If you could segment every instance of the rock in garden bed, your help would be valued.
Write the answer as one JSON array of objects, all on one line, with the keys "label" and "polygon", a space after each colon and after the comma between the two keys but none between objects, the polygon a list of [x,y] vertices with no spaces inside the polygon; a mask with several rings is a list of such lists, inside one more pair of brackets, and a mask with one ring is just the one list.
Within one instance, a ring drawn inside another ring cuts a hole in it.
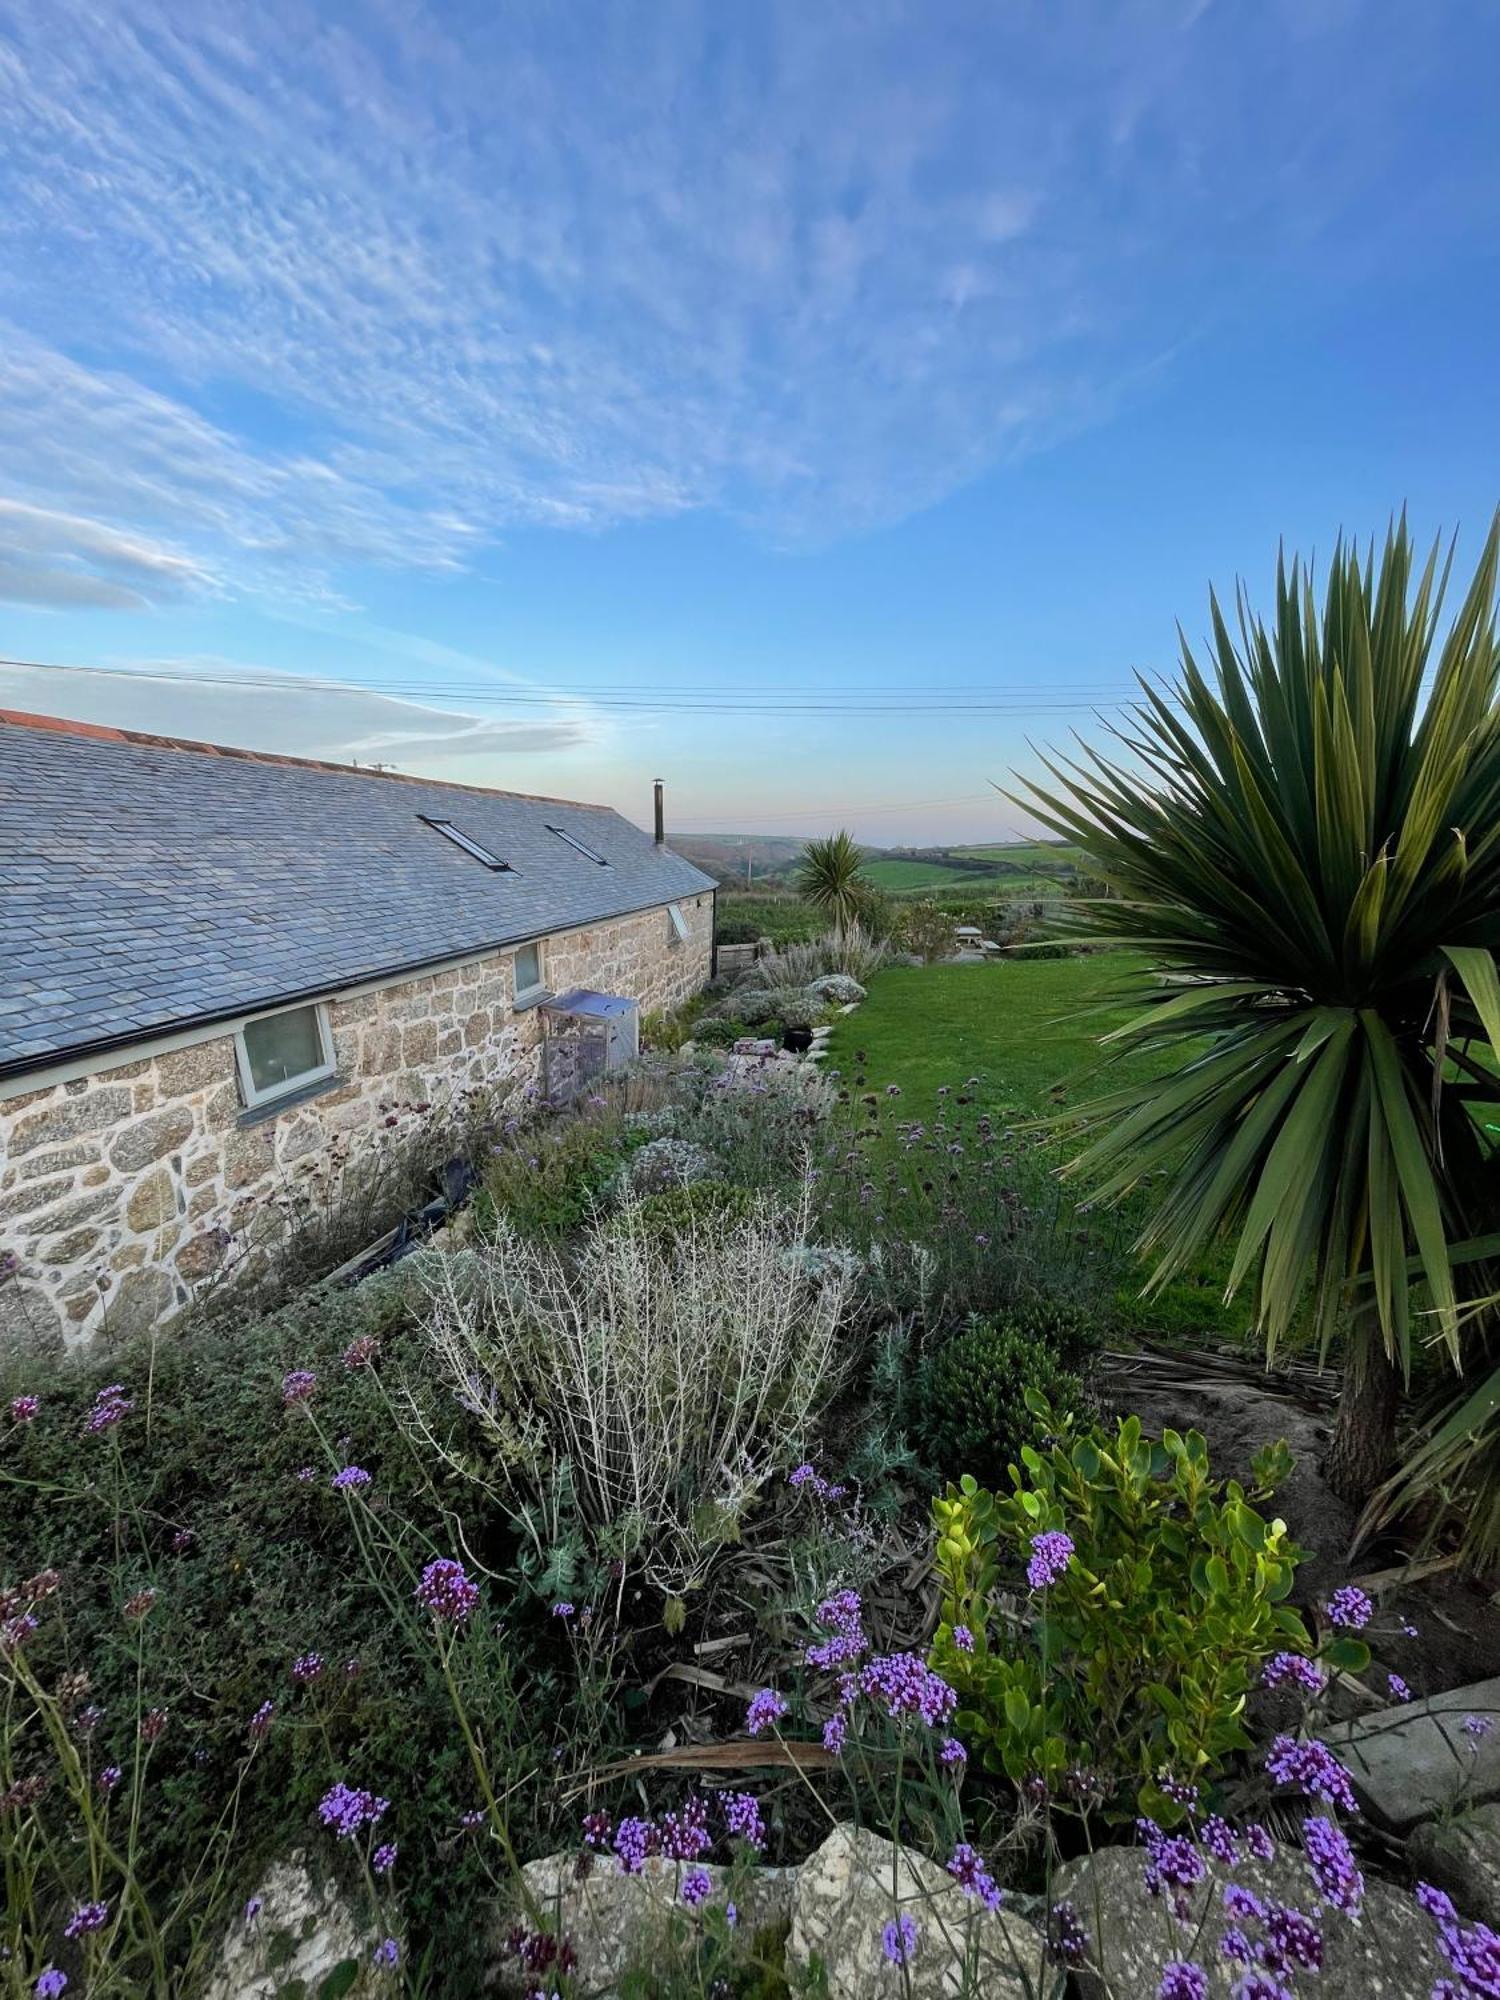
[{"label": "rock in garden bed", "polygon": [[[544,1915],[576,1954],[579,1986],[595,2000],[608,2000],[628,1968],[651,1963],[654,1939],[665,1933],[678,1900],[684,1865],[649,1856],[636,1874],[623,1873],[614,1858],[583,1856],[573,1849],[534,1860],[522,1870],[529,1888]],[[795,1869],[763,1868],[735,1883],[738,1925],[749,1934],[789,1926]],[[496,1967],[515,1984],[516,1962],[503,1945],[517,1918],[511,1911],[497,1929]],[[720,1866],[694,1864],[711,1879],[710,1899],[723,1903],[730,1871]]]},{"label": "rock in garden bed", "polygon": [[[1133,1846],[1108,1848],[1065,1866],[1054,1880],[1053,1896],[1071,1902],[1088,1938],[1086,1960],[1073,1975],[1084,2000],[1140,2000],[1157,1994],[1167,1964],[1180,1957],[1199,1964],[1209,1976],[1209,2000],[1228,2000],[1242,1968],[1223,1959],[1220,1947],[1234,1920],[1223,1907],[1223,1888],[1231,1873],[1211,1862],[1207,1879],[1191,1891],[1187,1923],[1174,1927],[1164,1903],[1144,1890],[1145,1852]],[[1320,1911],[1303,1854],[1278,1843],[1268,1864],[1244,1858],[1231,1877],[1259,1898],[1279,1902],[1318,1919],[1323,1935],[1323,1971],[1308,1981],[1321,2000],[1423,2000],[1450,1969],[1437,1944],[1436,1927],[1408,1892],[1369,1878],[1358,1924],[1337,1911]],[[1249,1921],[1240,1926],[1254,1938],[1259,1928]]]},{"label": "rock in garden bed", "polygon": [[1500,1677],[1405,1705],[1390,1707],[1329,1731],[1326,1740],[1348,1772],[1365,1809],[1383,1825],[1398,1832],[1460,1805],[1475,1805],[1500,1798]]},{"label": "rock in garden bed", "polygon": [[[1029,2000],[1041,1986],[1042,1936],[1018,1916],[991,1912],[963,1893],[939,1862],[898,1850],[875,1834],[840,1825],[799,1868],[762,1868],[736,1877],[733,1886],[740,1934],[786,1932],[785,1963],[794,1991],[815,1961],[824,1968],[826,2000],[867,2000],[871,1994],[900,1992],[909,2000],[945,2000],[965,1992],[992,2000]],[[581,1869],[576,1851],[531,1862],[523,1872],[534,1897],[576,1954],[578,1984],[596,2000],[610,2000],[627,1969],[652,1963],[653,1941],[664,1937],[678,1901],[682,1867],[651,1857],[636,1874],[624,1874],[612,1859],[598,1858]],[[915,1927],[913,1953],[904,1980],[884,1950],[885,1927],[905,1915]],[[497,1966],[510,1979],[516,1965],[502,1944],[514,1919],[507,1919],[497,1935]],[[730,1870],[708,1866],[711,1900],[729,1894]]]},{"label": "rock in garden bed", "polygon": [[[994,1914],[964,1894],[940,1864],[908,1851],[899,1855],[890,1843],[865,1830],[840,1825],[797,1871],[787,1956],[789,1970],[808,1968],[815,1957],[825,1966],[828,2000],[864,2000],[884,1992],[900,1993],[910,2000],[941,2000],[967,1992],[985,1995],[987,2000],[1025,2000],[1043,1990],[1041,1934],[1032,1925],[1003,1911]],[[882,1945],[885,1926],[905,1913],[917,1927],[914,1953],[903,1974],[889,1962]],[[971,1970],[965,1987],[966,1960]]]},{"label": "rock in garden bed", "polygon": [[1500,1931],[1500,1804],[1488,1804],[1419,1827],[1408,1842],[1407,1859],[1414,1875],[1441,1888],[1451,1896],[1461,1915]]},{"label": "rock in garden bed", "polygon": [[317,1994],[328,1977],[344,1964],[359,1968],[352,1984],[339,1990],[357,1997],[370,1991],[374,1983],[370,1969],[377,1936],[367,1922],[361,1922],[332,1879],[315,1880],[300,1850],[273,1864],[254,1895],[231,1924],[203,1994],[203,2000],[280,2000],[292,1993]]}]

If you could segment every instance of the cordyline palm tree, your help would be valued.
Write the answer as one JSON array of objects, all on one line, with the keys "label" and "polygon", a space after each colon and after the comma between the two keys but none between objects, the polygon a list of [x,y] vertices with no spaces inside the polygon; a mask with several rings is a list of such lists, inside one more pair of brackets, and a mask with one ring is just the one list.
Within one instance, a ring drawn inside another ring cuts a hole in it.
[{"label": "cordyline palm tree", "polygon": [[1152,1079],[1107,1092],[1080,1109],[1089,1144],[1074,1164],[1114,1199],[1145,1182],[1155,1197],[1140,1247],[1154,1257],[1153,1287],[1192,1267],[1212,1237],[1237,1237],[1228,1290],[1253,1276],[1258,1323],[1271,1350],[1301,1309],[1311,1311],[1324,1351],[1337,1330],[1347,1334],[1345,1379],[1327,1474],[1340,1494],[1360,1500],[1389,1469],[1399,1398],[1416,1340],[1438,1342],[1458,1364],[1465,1348],[1452,1247],[1496,1224],[1495,1171],[1475,1103],[1500,1098],[1492,1067],[1500,1042],[1500,656],[1496,643],[1498,514],[1466,598],[1439,646],[1437,626],[1453,554],[1439,573],[1436,547],[1417,581],[1405,521],[1388,535],[1380,563],[1339,545],[1320,612],[1301,564],[1278,565],[1275,618],[1268,630],[1238,596],[1238,644],[1212,599],[1212,670],[1203,672],[1184,639],[1180,682],[1170,694],[1146,684],[1113,752],[1047,762],[1056,785],[1026,786],[1022,801],[1055,831],[1080,845],[1111,895],[1074,919],[1079,929],[1150,954],[1137,1017],[1110,1039],[1124,1048],[1170,1051],[1175,1059]]},{"label": "cordyline palm tree", "polygon": [[828,916],[839,933],[851,930],[858,924],[870,887],[861,874],[862,851],[850,833],[842,829],[826,838],[807,842],[797,867],[797,888],[802,897]]}]

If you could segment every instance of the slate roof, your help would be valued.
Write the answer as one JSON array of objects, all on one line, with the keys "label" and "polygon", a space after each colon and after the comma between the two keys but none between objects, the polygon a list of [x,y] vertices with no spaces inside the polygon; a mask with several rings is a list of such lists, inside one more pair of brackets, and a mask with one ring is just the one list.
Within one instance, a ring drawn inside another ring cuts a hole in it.
[{"label": "slate roof", "polygon": [[[610,809],[371,772],[0,711],[0,1074],[33,1068],[91,1048],[121,1044],[658,905],[713,888],[713,880]],[[444,818],[511,865],[512,872],[492,872],[418,817]],[[548,830],[559,826],[606,859],[603,867]]]}]

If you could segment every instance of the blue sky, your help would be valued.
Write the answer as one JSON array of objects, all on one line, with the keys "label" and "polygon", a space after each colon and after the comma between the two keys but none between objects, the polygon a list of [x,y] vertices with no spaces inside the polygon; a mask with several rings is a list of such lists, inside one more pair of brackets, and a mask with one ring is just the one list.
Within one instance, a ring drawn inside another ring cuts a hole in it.
[{"label": "blue sky", "polygon": [[1315,0],[785,4],[767,0],[329,6],[0,1],[0,653],[110,673],[0,669],[0,703],[611,802],[641,817],[660,773],[679,827],[812,833],[845,820],[874,842],[1002,837],[1017,816],[989,787],[1075,727],[1096,736],[1134,668],[1169,667],[1176,620],[1200,633],[1209,580],[1265,591],[1278,542],[1326,554],[1340,526],[1365,536],[1404,503],[1421,534],[1458,527],[1471,553],[1500,495],[1494,328],[1500,303],[1500,9]]}]

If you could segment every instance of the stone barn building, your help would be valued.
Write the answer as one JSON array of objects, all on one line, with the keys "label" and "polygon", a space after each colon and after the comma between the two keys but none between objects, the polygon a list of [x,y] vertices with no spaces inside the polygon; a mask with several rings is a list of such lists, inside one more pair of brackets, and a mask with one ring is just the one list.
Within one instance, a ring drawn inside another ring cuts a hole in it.
[{"label": "stone barn building", "polygon": [[629,997],[647,1012],[681,1004],[710,976],[714,881],[612,810],[0,711],[0,1345],[55,1347],[162,1323],[184,1307],[265,1203],[329,1151],[357,1168],[361,1150],[380,1144],[396,1105],[442,1105],[469,1087],[538,1080],[542,1003],[578,986]]}]

